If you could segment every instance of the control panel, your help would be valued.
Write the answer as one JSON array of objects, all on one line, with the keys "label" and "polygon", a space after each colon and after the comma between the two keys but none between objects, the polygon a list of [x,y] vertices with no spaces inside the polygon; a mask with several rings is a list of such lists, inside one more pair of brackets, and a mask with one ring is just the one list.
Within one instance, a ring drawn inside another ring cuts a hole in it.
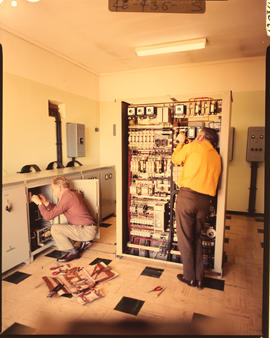
[{"label": "control panel", "polygon": [[[171,156],[177,144],[176,139],[180,132],[184,132],[186,136],[186,143],[193,142],[203,127],[213,128],[219,133],[221,129],[222,119],[222,99],[200,98],[181,102],[147,105],[129,105],[127,109],[128,133],[128,194],[127,199],[128,221],[128,234],[127,253],[134,255],[177,262],[181,262],[181,254],[178,249],[176,231],[175,209],[176,197],[178,190],[178,180],[182,167],[171,164]],[[217,198],[213,198],[204,229],[201,234],[203,250],[203,261],[206,268],[212,269],[214,265],[216,226],[216,214]],[[219,153],[219,144],[216,149]]]},{"label": "control panel", "polygon": [[262,162],[264,161],[265,151],[265,127],[249,127],[248,129],[247,144],[247,148],[246,157],[247,161],[252,162]]}]

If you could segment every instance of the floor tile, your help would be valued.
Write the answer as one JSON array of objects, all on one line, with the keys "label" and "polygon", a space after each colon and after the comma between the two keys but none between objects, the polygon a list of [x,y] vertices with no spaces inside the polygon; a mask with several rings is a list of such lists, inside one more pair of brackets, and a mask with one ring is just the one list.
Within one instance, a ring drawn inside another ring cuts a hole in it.
[{"label": "floor tile", "polygon": [[116,310],[122,312],[131,314],[136,316],[139,312],[144,303],[144,301],[128,297],[123,297],[113,310]]},{"label": "floor tile", "polygon": [[103,223],[105,222],[101,223],[100,222],[100,227],[106,227],[106,228],[111,226],[113,224],[109,223]]},{"label": "floor tile", "polygon": [[264,229],[257,229],[257,232],[260,233],[264,233]]},{"label": "floor tile", "polygon": [[197,320],[206,319],[211,317],[203,314],[195,313],[194,313],[192,317],[192,321]]},{"label": "floor tile", "polygon": [[146,267],[141,274],[142,275],[158,278],[160,277],[164,270],[165,269],[161,269],[150,267]]},{"label": "floor tile", "polygon": [[90,263],[88,264],[90,265],[94,265],[100,262],[104,262],[107,266],[108,265],[110,264],[112,260],[108,259],[100,258],[99,257],[95,259]]},{"label": "floor tile", "polygon": [[205,277],[204,279],[204,283],[206,288],[209,288],[217,290],[224,291],[225,281],[223,280],[212,278]]},{"label": "floor tile", "polygon": [[57,258],[58,258],[65,254],[67,252],[56,250],[53,251],[45,255],[46,257]]},{"label": "floor tile", "polygon": [[224,243],[229,243],[229,238],[224,238]]},{"label": "floor tile", "polygon": [[3,332],[2,331],[2,335],[24,335],[33,334],[36,330],[36,329],[26,326],[22,324],[16,323],[16,322],[8,328]]},{"label": "floor tile", "polygon": [[31,276],[30,274],[25,273],[18,271],[17,271],[5,278],[3,279],[6,281],[14,284],[18,284],[27,278]]}]

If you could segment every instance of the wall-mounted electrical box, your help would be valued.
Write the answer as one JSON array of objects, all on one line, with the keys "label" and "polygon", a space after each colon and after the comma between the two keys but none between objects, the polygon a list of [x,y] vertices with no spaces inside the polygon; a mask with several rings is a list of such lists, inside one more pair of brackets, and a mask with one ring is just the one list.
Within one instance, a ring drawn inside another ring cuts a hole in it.
[{"label": "wall-mounted electrical box", "polygon": [[265,127],[249,127],[248,130],[247,145],[246,160],[250,162],[263,162],[264,160],[265,148]]},{"label": "wall-mounted electrical box", "polygon": [[71,158],[76,157],[84,157],[85,155],[85,125],[83,124],[70,123],[66,123],[66,128],[67,148],[67,157]]}]

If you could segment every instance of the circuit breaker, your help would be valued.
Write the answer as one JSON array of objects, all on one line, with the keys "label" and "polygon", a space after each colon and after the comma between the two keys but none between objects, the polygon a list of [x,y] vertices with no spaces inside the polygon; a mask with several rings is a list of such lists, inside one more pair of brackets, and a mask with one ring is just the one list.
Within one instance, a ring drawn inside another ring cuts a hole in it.
[{"label": "circuit breaker", "polygon": [[66,128],[67,148],[67,157],[72,158],[80,157],[84,157],[85,155],[85,125],[83,124],[71,123],[66,123]]},{"label": "circuit breaker", "polygon": [[262,162],[264,161],[265,151],[265,127],[249,127],[248,129],[247,144],[247,148],[246,157],[247,161],[252,162]]},{"label": "circuit breaker", "polygon": [[[176,231],[175,208],[176,198],[179,188],[177,183],[182,167],[172,165],[171,160],[172,153],[177,145],[176,138],[180,132],[184,132],[187,138],[185,142],[193,142],[203,127],[213,128],[220,134],[223,121],[223,100],[204,97],[199,99],[191,99],[186,101],[167,103],[128,105],[125,112],[127,127],[125,144],[127,163],[123,166],[127,169],[123,177],[127,177],[127,196],[123,196],[124,203],[123,208],[127,210],[126,217],[123,221],[123,225],[127,232],[125,236],[126,240],[124,253],[149,258],[181,263],[181,253],[178,249]],[[203,260],[206,269],[216,269],[217,273],[221,271],[224,228],[225,198],[223,197],[220,220],[217,222],[217,196],[213,198],[202,234]],[[228,146],[229,134],[229,128],[226,143],[216,145],[218,152]]]}]

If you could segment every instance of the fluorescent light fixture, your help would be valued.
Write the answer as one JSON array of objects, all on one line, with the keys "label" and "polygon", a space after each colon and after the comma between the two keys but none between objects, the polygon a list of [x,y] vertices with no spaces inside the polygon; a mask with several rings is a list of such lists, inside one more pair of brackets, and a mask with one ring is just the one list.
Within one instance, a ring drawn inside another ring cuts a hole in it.
[{"label": "fluorescent light fixture", "polygon": [[197,39],[181,41],[162,44],[159,44],[142,47],[139,47],[135,49],[138,56],[154,55],[159,54],[165,54],[169,53],[187,51],[205,48],[206,42],[206,38],[200,38],[202,39]]}]

